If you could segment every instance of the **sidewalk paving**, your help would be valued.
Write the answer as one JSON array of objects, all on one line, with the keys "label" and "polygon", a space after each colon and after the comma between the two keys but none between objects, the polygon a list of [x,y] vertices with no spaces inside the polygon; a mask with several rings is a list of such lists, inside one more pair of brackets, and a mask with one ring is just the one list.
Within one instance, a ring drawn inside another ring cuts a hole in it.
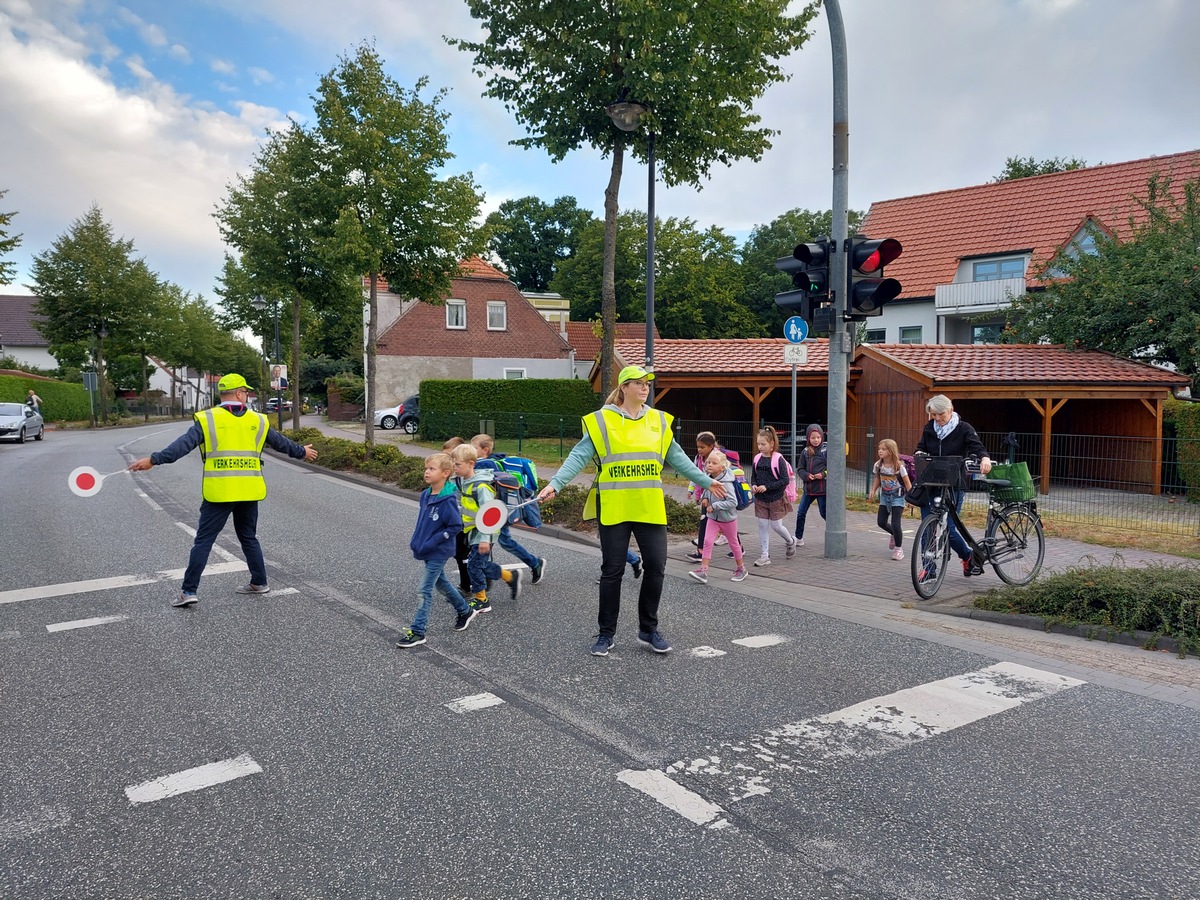
[{"label": "sidewalk paving", "polygon": [[[952,623],[943,618],[937,625],[924,625],[945,633],[977,634],[986,623],[1000,622],[1013,634],[1002,642],[1027,647],[1068,642],[1087,644],[1089,658],[1107,643],[1029,630],[1041,621],[974,610],[974,597],[1004,584],[989,566],[982,576],[964,577],[956,565],[933,600],[921,602],[912,587],[908,551],[919,520],[911,509],[904,517],[906,558],[892,561],[887,534],[877,527],[875,513],[846,510],[847,554],[843,560],[824,557],[825,523],[814,505],[806,523],[805,544],[791,561],[785,559],[782,541],[772,534],[772,566],[755,568],[752,563],[759,555],[757,524],[752,507],[739,512],[739,534],[752,578],[740,584],[729,583],[722,573],[732,574],[734,564],[723,545],[714,551],[712,584],[740,592],[769,594],[771,599],[787,603],[789,598],[819,597],[830,604],[830,591],[843,596],[834,604],[869,605],[886,615],[910,618],[903,610],[912,610],[919,614],[936,613],[978,621]],[[1200,565],[1195,560],[1137,549],[1116,549],[1059,538],[1048,538],[1042,572],[1062,571],[1073,566],[1120,564],[1132,568],[1154,563]],[[1170,654],[1171,664],[1153,680],[1166,681],[1200,692],[1200,659],[1179,660]],[[362,423],[332,423],[314,416],[304,416],[302,425],[316,427],[329,436],[363,440]],[[695,565],[684,558],[693,548],[686,538],[672,536],[669,549],[670,573],[681,577]],[[376,441],[391,443],[409,455],[426,455],[430,450],[414,445],[409,435],[376,429]],[[544,534],[599,546],[595,538],[552,526],[543,526]],[[1131,672],[1145,668],[1150,661],[1167,655],[1141,652],[1143,663],[1131,663]],[[664,489],[678,500],[687,500],[686,488],[670,484]],[[539,466],[539,475],[548,479],[557,470],[548,466]],[[592,473],[579,475],[573,483],[591,485]],[[990,641],[997,641],[995,629],[984,628]],[[794,530],[794,513],[787,519],[788,530]],[[1028,626],[1023,629],[1011,629],[1016,624]],[[1159,662],[1149,666],[1159,671]]]}]

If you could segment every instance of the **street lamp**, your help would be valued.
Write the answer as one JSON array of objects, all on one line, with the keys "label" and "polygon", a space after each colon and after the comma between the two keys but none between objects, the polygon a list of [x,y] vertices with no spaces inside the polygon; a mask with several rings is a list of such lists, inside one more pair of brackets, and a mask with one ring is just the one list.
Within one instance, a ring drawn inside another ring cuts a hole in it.
[{"label": "street lamp", "polygon": [[[647,247],[645,367],[649,371],[653,371],[654,359],[654,297],[655,275],[654,261],[655,251],[655,132],[651,129],[648,133]],[[606,112],[622,132],[634,132],[650,109],[649,105],[640,101],[626,99],[627,89],[623,89],[617,101],[605,107]]]},{"label": "street lamp", "polygon": [[[274,323],[274,359],[278,360],[280,353],[279,328],[278,306],[272,302],[271,307]],[[277,407],[277,428],[282,432],[282,404],[280,382],[276,380],[275,384]],[[255,309],[261,312],[266,308],[267,303],[261,295],[256,295],[251,302]],[[264,357],[265,353],[266,337],[264,327]]]}]

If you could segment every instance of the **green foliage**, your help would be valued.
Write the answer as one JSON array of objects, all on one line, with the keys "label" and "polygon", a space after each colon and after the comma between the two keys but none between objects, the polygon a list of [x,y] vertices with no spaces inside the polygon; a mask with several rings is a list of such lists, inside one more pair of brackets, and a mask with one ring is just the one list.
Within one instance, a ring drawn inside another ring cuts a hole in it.
[{"label": "green foliage", "polygon": [[[588,382],[575,379],[490,379],[469,381],[425,380],[420,383],[421,433],[429,440],[442,440],[457,435],[468,439],[476,433],[481,419],[494,422],[495,438],[522,436],[556,436],[564,418],[569,436],[578,437],[581,416],[598,409],[601,402]],[[506,411],[521,410],[519,414]]]},{"label": "green foliage", "polygon": [[[20,235],[9,237],[9,227],[17,212],[0,212],[0,284],[6,284],[12,282],[16,275],[16,269],[14,264],[4,260],[4,257],[16,249],[20,244],[22,239]],[[0,190],[0,200],[7,194],[7,190]]]},{"label": "green foliage", "polygon": [[306,358],[301,374],[300,389],[302,394],[325,396],[328,381],[337,376],[346,374],[355,376],[361,389],[361,361],[343,358],[335,359],[322,356]]},{"label": "green foliage", "polygon": [[1048,625],[1092,625],[1118,633],[1146,632],[1152,635],[1149,645],[1158,637],[1171,637],[1178,641],[1181,655],[1200,654],[1200,570],[1192,566],[1152,564],[1142,568],[1109,567],[1080,567],[1044,577],[1023,588],[994,589],[974,600],[977,608],[1009,613],[1022,613],[1044,617]]},{"label": "green foliage", "polygon": [[1072,348],[1101,350],[1151,363],[1174,365],[1184,375],[1200,373],[1200,182],[1192,181],[1173,191],[1169,179],[1154,177],[1149,180],[1146,198],[1138,200],[1145,213],[1140,222],[1131,219],[1126,240],[1093,226],[1096,254],[1067,251],[1047,262],[1037,276],[1050,280],[1045,289],[1013,299],[1004,340],[1020,342],[1050,341]]},{"label": "green foliage", "polygon": [[[604,262],[604,223],[596,219],[581,230],[575,252],[571,257],[561,260],[549,288],[569,299],[571,321],[586,321],[596,319],[601,315]],[[643,212],[632,211],[621,214],[617,219],[614,258],[614,297],[616,319],[623,322],[645,322],[645,266],[646,216]]]},{"label": "green foliage", "polygon": [[30,379],[9,375],[0,375],[0,401],[24,403],[31,388],[42,400],[41,412],[46,422],[80,421],[87,420],[90,416],[91,407],[88,395],[81,385],[35,379]]},{"label": "green foliage", "polygon": [[1174,425],[1176,440],[1176,447],[1180,473],[1187,490],[1188,499],[1194,501],[1200,496],[1200,404],[1170,399],[1164,404],[1164,416]]},{"label": "green foliage", "polygon": [[500,258],[506,271],[523,292],[547,292],[561,262],[571,257],[579,243],[582,230],[594,220],[590,212],[579,208],[574,197],[559,197],[550,206],[537,198],[531,196],[502,202],[498,209],[487,217],[486,223],[490,230],[489,247]]},{"label": "green foliage", "polygon": [[1014,157],[1008,157],[1005,162],[1005,166],[1001,174],[992,179],[992,183],[998,183],[1003,181],[1046,174],[1050,174],[1079,169],[1087,166],[1086,161],[1078,158],[1067,159],[1062,157],[1055,157],[1046,159],[1039,162],[1031,156],[1026,158]]},{"label": "green foliage", "polygon": [[326,379],[325,383],[326,389],[334,387],[344,402],[360,406],[365,403],[365,382],[361,376],[352,372],[342,372]]}]

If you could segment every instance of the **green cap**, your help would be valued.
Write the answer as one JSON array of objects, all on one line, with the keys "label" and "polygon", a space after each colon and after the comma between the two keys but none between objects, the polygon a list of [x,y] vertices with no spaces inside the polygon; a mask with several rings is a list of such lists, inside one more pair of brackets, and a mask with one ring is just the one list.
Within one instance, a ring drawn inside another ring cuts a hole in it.
[{"label": "green cap", "polygon": [[240,375],[233,372],[222,377],[218,383],[218,391],[221,393],[231,392],[241,388],[248,388],[247,381]]},{"label": "green cap", "polygon": [[629,381],[645,379],[652,381],[655,377],[654,373],[648,371],[640,366],[630,365],[621,370],[618,377],[618,386],[622,385]]}]

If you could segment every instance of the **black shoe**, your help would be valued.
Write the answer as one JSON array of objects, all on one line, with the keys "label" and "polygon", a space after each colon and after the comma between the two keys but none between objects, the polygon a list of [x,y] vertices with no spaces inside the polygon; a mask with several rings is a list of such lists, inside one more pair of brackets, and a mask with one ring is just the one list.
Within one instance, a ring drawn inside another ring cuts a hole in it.
[{"label": "black shoe", "polygon": [[544,576],[546,565],[546,561],[544,558],[540,558],[537,565],[532,568],[531,584],[539,584]]},{"label": "black shoe", "polygon": [[417,646],[426,643],[426,635],[414,633],[411,629],[406,631],[403,637],[394,645],[398,648],[407,648]]},{"label": "black shoe", "polygon": [[613,636],[602,635],[598,635],[596,641],[590,651],[591,655],[600,656],[607,656],[609,652],[614,646],[615,642]]},{"label": "black shoe", "polygon": [[634,579],[640,579],[643,571],[643,567],[641,562],[637,562],[632,564],[632,571]]},{"label": "black shoe", "polygon": [[494,609],[489,599],[486,598],[481,600],[474,598],[468,601],[472,609],[479,613],[489,613]]},{"label": "black shoe", "polygon": [[473,608],[469,608],[467,613],[463,614],[458,614],[454,628],[455,631],[461,631],[465,630],[473,619],[478,614],[478,610]]},{"label": "black shoe", "polygon": [[512,600],[517,600],[520,596],[522,585],[522,572],[518,569],[510,570],[511,579],[508,583]]}]

